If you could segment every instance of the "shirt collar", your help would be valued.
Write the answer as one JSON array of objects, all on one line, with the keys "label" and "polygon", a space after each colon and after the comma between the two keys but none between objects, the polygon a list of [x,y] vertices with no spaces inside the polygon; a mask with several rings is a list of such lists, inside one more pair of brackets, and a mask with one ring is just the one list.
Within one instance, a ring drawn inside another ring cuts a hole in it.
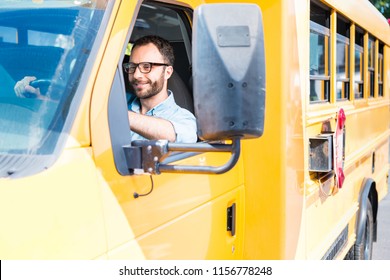
[{"label": "shirt collar", "polygon": [[[175,105],[174,97],[172,91],[168,89],[168,98],[167,98],[162,102],[157,105],[146,113],[146,115],[153,116],[159,116],[163,114],[165,110],[166,110]],[[141,106],[139,98],[137,96],[132,102],[129,107],[130,110],[139,114],[141,110]]]}]

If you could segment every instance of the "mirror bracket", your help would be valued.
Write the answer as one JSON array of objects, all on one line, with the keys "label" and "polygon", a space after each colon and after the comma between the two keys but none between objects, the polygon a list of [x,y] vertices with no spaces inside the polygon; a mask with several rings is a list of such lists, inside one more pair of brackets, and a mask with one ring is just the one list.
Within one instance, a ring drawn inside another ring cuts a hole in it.
[{"label": "mirror bracket", "polygon": [[[123,147],[128,168],[134,175],[136,169],[141,169],[145,172],[158,175],[163,172],[170,173],[186,173],[209,174],[221,174],[226,172],[233,168],[239,159],[240,153],[240,138],[233,138],[231,144],[213,143],[196,143],[192,144],[170,143],[166,140],[153,140],[155,141],[141,140],[133,141],[131,145],[127,145]],[[231,153],[231,157],[224,165],[218,166],[177,165],[165,163],[164,161],[172,152],[194,152],[198,153],[207,152],[227,152]]]}]

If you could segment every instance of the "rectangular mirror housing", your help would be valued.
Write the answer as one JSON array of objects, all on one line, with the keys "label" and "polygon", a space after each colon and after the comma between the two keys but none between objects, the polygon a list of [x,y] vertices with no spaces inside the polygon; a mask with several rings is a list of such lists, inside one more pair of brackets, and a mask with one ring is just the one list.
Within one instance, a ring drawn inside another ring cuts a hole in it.
[{"label": "rectangular mirror housing", "polygon": [[257,5],[251,4],[209,4],[199,6],[195,11],[194,17],[193,48],[193,72],[195,112],[197,117],[199,137],[204,140],[221,140],[237,138],[253,138],[262,136],[264,125],[265,103],[265,64],[263,31],[261,11]]}]

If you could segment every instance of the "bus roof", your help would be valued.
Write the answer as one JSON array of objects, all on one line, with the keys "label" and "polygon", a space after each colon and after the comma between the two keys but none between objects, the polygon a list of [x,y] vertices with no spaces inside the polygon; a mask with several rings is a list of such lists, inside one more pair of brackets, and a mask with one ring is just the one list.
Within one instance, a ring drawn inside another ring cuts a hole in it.
[{"label": "bus roof", "polygon": [[388,45],[390,45],[390,30],[389,25],[385,17],[367,0],[354,0],[350,1],[328,0],[322,0],[337,10],[352,21]]}]

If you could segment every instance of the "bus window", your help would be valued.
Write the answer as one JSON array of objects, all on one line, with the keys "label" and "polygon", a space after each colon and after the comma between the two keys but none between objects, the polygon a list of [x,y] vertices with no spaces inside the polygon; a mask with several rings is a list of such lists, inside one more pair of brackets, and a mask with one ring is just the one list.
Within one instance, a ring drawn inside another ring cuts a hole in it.
[{"label": "bus window", "polygon": [[355,99],[361,99],[363,98],[364,74],[364,70],[363,72],[364,66],[364,58],[363,54],[364,50],[363,45],[364,47],[364,36],[362,31],[358,30],[357,26],[356,28],[355,41],[355,67],[354,74],[355,82],[354,89]]},{"label": "bus window", "polygon": [[373,98],[374,96],[374,90],[375,78],[374,71],[375,67],[374,63],[375,59],[375,43],[374,38],[370,37],[368,41],[368,62],[369,82],[369,97]]},{"label": "bus window", "polygon": [[[102,22],[105,9],[95,9],[96,1],[83,2],[63,1],[53,1],[42,3],[39,8],[25,8],[26,3],[19,1],[9,1],[10,8],[0,10],[0,81],[2,86],[0,90],[0,153],[7,155],[8,159],[28,154],[28,159],[24,166],[14,172],[18,174],[31,174],[47,168],[57,156],[69,134],[69,124],[74,116],[83,91],[78,89],[82,84],[89,70],[85,67],[94,61],[92,50],[99,27]],[[17,97],[14,91],[15,84],[26,76],[33,76],[37,78],[35,85],[46,98],[37,98],[33,95],[24,94],[23,98]],[[4,160],[12,164],[14,160]]]},{"label": "bus window", "polygon": [[383,54],[383,47],[384,49],[383,43],[379,43],[378,63],[378,95],[379,97],[383,97],[383,75],[384,71]]},{"label": "bus window", "polygon": [[329,11],[323,9],[315,4],[311,3],[310,9],[310,83],[310,102],[326,102],[330,100],[330,33],[329,31],[330,15]]},{"label": "bus window", "polygon": [[350,23],[338,16],[337,19],[337,32],[336,55],[336,90],[337,100],[348,100],[349,98],[350,71],[349,69],[350,55],[349,49]]}]

